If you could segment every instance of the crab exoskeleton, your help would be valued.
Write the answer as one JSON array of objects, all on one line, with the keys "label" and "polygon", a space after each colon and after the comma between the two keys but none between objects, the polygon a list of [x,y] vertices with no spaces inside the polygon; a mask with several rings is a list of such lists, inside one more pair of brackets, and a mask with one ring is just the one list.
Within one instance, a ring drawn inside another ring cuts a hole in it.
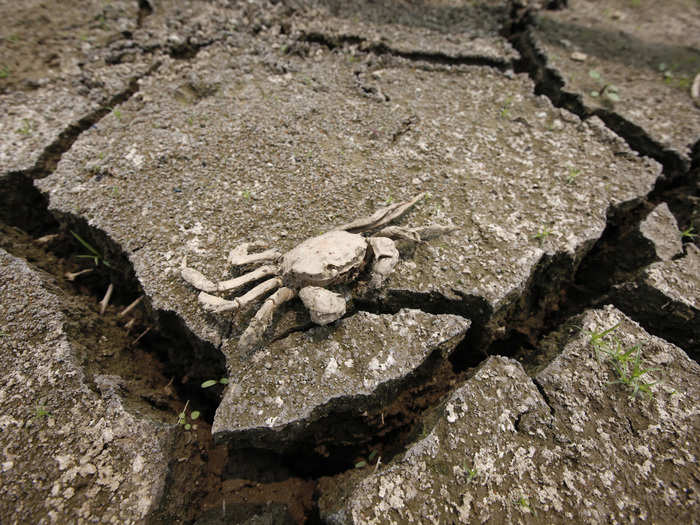
[{"label": "crab exoskeleton", "polygon": [[[251,243],[242,244],[231,251],[228,261],[233,266],[261,265],[255,269],[236,278],[215,283],[196,270],[189,268],[183,258],[181,273],[183,279],[200,291],[199,302],[208,311],[223,312],[241,309],[275,290],[263,303],[240,338],[239,349],[245,352],[259,345],[264,333],[271,324],[274,312],[283,304],[298,295],[310,313],[312,322],[323,325],[333,322],[345,314],[346,302],[343,296],[326,289],[328,287],[352,281],[369,265],[369,287],[378,288],[393,270],[399,259],[399,253],[393,241],[397,238],[416,243],[450,231],[454,228],[443,226],[430,226],[418,228],[385,226],[402,215],[425,196],[421,194],[408,201],[400,202],[380,209],[370,216],[361,218],[318,236],[308,239],[284,254],[272,249],[256,253],[248,253]],[[231,300],[223,299],[212,294],[225,292],[233,293],[261,279],[265,279],[246,293]],[[368,238],[361,234],[373,231],[377,232]]]}]

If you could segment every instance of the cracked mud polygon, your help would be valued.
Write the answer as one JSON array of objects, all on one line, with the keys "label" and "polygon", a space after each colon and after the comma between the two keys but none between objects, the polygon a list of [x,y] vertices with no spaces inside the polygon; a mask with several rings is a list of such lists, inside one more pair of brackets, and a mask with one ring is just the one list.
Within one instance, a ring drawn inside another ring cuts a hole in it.
[{"label": "cracked mud polygon", "polygon": [[[1,522],[229,523],[590,522],[692,522],[698,514],[698,313],[700,278],[698,271],[700,99],[692,97],[698,66],[697,3],[689,0],[592,2],[444,1],[346,3],[329,1],[175,2],[135,1],[4,4],[0,72],[0,249],[0,359],[6,372],[0,382]],[[236,314],[206,312],[178,270],[183,259],[214,281],[236,276],[225,261],[230,248],[247,241],[286,251],[308,238],[423,192],[428,195],[396,223],[407,228],[439,224],[455,230],[417,244],[398,240],[400,261],[378,292],[357,295],[358,287],[343,287],[349,305],[345,317],[322,328],[314,325],[299,298],[281,306],[256,353],[242,355],[236,343],[261,302]]]}]

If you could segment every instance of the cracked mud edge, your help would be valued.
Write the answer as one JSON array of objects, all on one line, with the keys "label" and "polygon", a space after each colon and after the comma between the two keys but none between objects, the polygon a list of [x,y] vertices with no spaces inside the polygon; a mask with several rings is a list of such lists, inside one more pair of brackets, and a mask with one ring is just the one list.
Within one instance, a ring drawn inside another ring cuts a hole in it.
[{"label": "cracked mud edge", "polygon": [[[626,141],[631,149],[656,160],[663,165],[665,176],[671,181],[686,174],[692,166],[676,152],[662,146],[640,127],[614,112],[601,108],[591,110],[583,102],[581,95],[564,90],[565,82],[559,72],[547,65],[547,59],[543,51],[537,45],[532,32],[534,21],[532,11],[511,16],[519,16],[503,34],[522,57],[515,61],[514,68],[517,73],[527,73],[535,84],[535,94],[547,96],[555,106],[563,108],[575,114],[584,120],[596,115],[614,132]],[[692,163],[697,164],[700,159],[700,142],[696,142],[692,149]]]},{"label": "cracked mud edge", "polygon": [[52,226],[55,221],[47,211],[48,203],[46,199],[33,185],[33,180],[43,178],[51,174],[55,169],[63,154],[68,151],[83,132],[95,125],[112,110],[112,108],[129,100],[139,89],[139,81],[156,71],[161,64],[157,61],[146,72],[131,79],[126,89],[112,96],[107,102],[68,126],[59,134],[57,138],[44,149],[34,166],[26,170],[11,172],[6,175],[0,188],[0,220],[12,225],[16,225],[29,233],[43,231]]},{"label": "cracked mud edge", "polygon": [[503,71],[512,68],[512,62],[479,55],[470,56],[466,55],[452,56],[442,53],[436,53],[416,51],[401,51],[390,47],[383,43],[376,43],[355,35],[341,35],[333,36],[318,32],[311,32],[301,35],[300,41],[319,44],[331,50],[340,49],[347,45],[357,45],[363,52],[372,53],[379,56],[388,55],[412,61],[444,66],[458,66],[462,65],[489,66]]},{"label": "cracked mud edge", "polygon": [[[559,281],[556,286],[539,278],[558,267],[564,280],[576,274],[573,262],[560,253],[551,258],[541,260],[535,268],[525,293],[512,298],[509,307],[493,313],[482,298],[463,295],[458,299],[450,298],[435,293],[417,294],[401,290],[389,290],[385,301],[360,304],[357,308],[387,311],[407,306],[420,308],[431,313],[460,313],[475,322],[464,342],[455,350],[453,363],[458,371],[464,371],[476,365],[488,354],[497,353],[512,354],[518,344],[536,344],[548,324],[541,319],[546,319],[566,298],[555,296],[564,285]],[[107,283],[113,279],[119,282],[125,296],[136,297],[140,291],[130,262],[119,246],[101,232],[92,228],[80,219],[72,216],[52,217],[47,210],[45,197],[36,190],[31,182],[32,177],[47,176],[55,166],[63,153],[69,149],[81,131],[92,125],[88,124],[73,135],[65,131],[68,140],[55,150],[52,164],[48,154],[41,156],[46,160],[26,172],[12,174],[12,189],[3,188],[3,193],[15,193],[19,201],[26,198],[40,208],[40,216],[26,224],[17,216],[11,223],[31,229],[38,236],[58,228],[57,217],[64,229],[70,226],[117,262],[115,272],[123,275],[106,277],[93,291],[95,295],[103,293]],[[150,318],[160,329],[154,329],[145,341],[152,341],[167,333],[172,337],[153,344],[157,346],[176,346],[167,350],[168,358],[179,364],[174,366],[184,371],[188,368],[185,353],[196,354],[197,350],[183,344],[184,339],[202,352],[195,361],[204,362],[220,354],[213,348],[201,348],[201,341],[194,337],[174,313],[154,311],[146,299],[146,309]],[[455,375],[453,371],[447,371],[447,386],[438,386],[426,406],[433,409],[442,397],[453,389],[456,382],[464,381],[467,375]],[[385,445],[400,448],[401,444],[412,442],[416,435],[400,438],[384,434],[374,446]],[[584,260],[594,256],[610,238],[603,234],[600,247],[594,247]],[[537,324],[524,324],[532,312],[536,312]],[[201,378],[210,379],[213,371],[208,367]],[[307,476],[319,475],[319,471],[311,469]],[[187,488],[175,486],[171,480],[171,490]],[[487,351],[480,350],[487,341],[489,346]],[[305,465],[290,468],[292,473]],[[95,122],[109,111],[98,115]],[[282,460],[288,463],[292,458],[287,457]],[[196,506],[194,498],[188,502]],[[262,453],[255,451],[249,453],[256,455]],[[552,323],[560,322],[559,316]],[[123,298],[116,301],[125,304]]]}]

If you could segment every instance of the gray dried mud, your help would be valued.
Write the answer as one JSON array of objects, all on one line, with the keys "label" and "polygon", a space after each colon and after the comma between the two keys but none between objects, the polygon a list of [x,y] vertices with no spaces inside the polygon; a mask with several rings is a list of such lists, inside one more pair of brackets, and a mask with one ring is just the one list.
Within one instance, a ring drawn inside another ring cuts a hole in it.
[{"label": "gray dried mud", "polygon": [[[525,1],[336,2],[332,0],[220,2],[143,1],[0,5],[5,24],[0,72],[0,359],[6,371],[0,383],[0,513],[13,522],[217,523],[608,522],[692,523],[698,512],[698,384],[700,275],[697,231],[700,110],[689,89],[700,68],[697,3],[687,0],[596,3],[572,0],[556,11]],[[234,313],[207,313],[179,271],[183,260],[215,282],[237,276],[250,268],[232,269],[226,261],[229,250],[246,241],[287,252],[302,241],[421,193],[426,194],[396,225],[408,228],[440,224],[453,230],[417,243],[398,240],[399,262],[379,290],[372,290],[368,265],[330,288],[346,301],[347,314],[327,326],[316,326],[298,297],[281,306],[257,347],[242,351],[238,341],[261,302]],[[115,290],[103,315],[99,304],[109,283]],[[618,349],[614,361],[600,349]],[[135,310],[119,313],[139,296]]]}]

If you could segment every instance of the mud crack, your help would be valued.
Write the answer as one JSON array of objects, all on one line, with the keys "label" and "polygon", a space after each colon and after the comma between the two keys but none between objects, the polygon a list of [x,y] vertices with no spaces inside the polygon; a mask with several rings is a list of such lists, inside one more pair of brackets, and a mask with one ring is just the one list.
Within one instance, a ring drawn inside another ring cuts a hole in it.
[{"label": "mud crack", "polygon": [[[532,11],[513,13],[514,18],[504,35],[522,57],[514,62],[514,70],[518,73],[527,73],[535,83],[535,94],[547,96],[555,106],[566,109],[584,120],[594,116],[599,117],[611,130],[624,139],[633,150],[656,160],[664,166],[664,172],[668,179],[674,179],[688,172],[690,164],[675,152],[658,143],[643,129],[614,111],[603,108],[589,108],[584,104],[582,95],[564,90],[565,82],[557,70],[547,66],[548,61],[543,50],[539,49],[532,32],[535,23]],[[696,160],[700,148],[697,141],[693,148],[693,156]]]},{"label": "mud crack", "polygon": [[331,50],[342,49],[348,46],[357,46],[361,51],[374,54],[378,56],[387,55],[405,59],[414,62],[421,62],[441,66],[488,66],[504,71],[513,67],[512,61],[476,55],[470,56],[453,56],[437,52],[413,51],[404,51],[393,48],[381,42],[373,42],[357,35],[341,35],[335,36],[317,32],[310,32],[302,35],[299,40],[309,43],[315,43],[323,46]]}]

